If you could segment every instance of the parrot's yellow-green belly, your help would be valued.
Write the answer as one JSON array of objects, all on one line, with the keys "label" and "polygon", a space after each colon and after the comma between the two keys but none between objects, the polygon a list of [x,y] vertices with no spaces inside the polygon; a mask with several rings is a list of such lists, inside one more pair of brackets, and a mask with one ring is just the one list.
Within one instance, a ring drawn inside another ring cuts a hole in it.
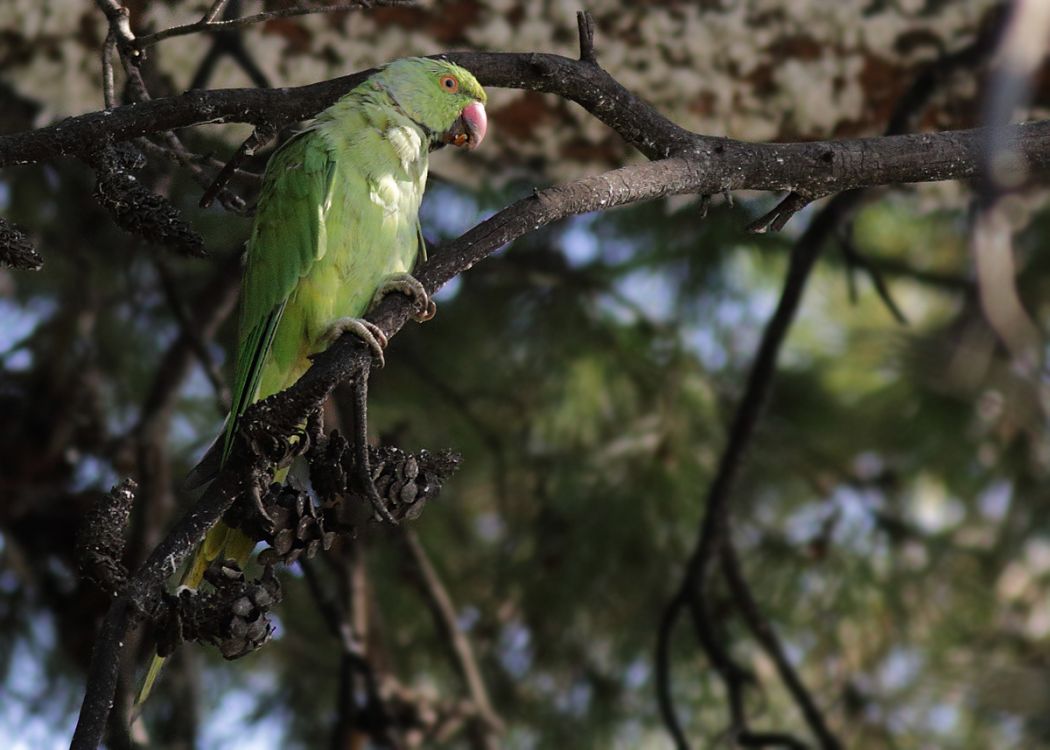
[{"label": "parrot's yellow-green belly", "polygon": [[365,316],[376,291],[384,279],[394,274],[411,272],[418,254],[417,214],[425,176],[406,179],[404,174],[373,180],[369,195],[361,195],[360,190],[335,190],[335,197],[326,217],[327,251],[300,282],[288,300],[263,368],[256,399],[261,399],[287,388],[310,367],[309,356],[324,349],[329,342],[324,338],[331,325],[340,318]]}]

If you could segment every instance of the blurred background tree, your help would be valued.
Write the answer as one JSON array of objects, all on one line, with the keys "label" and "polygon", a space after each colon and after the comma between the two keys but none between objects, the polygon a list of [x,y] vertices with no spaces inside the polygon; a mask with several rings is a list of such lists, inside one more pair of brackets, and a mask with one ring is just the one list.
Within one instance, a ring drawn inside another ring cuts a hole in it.
[{"label": "blurred background tree", "polygon": [[[371,387],[371,426],[377,442],[460,451],[463,468],[408,532],[372,529],[321,558],[282,571],[285,592],[275,640],[259,653],[228,665],[212,650],[184,646],[131,735],[112,733],[112,747],[357,747],[364,715],[360,670],[348,655],[365,654],[388,709],[404,710],[402,742],[427,747],[668,747],[654,697],[653,647],[663,610],[678,586],[764,325],[775,307],[792,245],[814,214],[807,208],[781,234],[747,234],[743,226],[770,207],[769,198],[745,196],[734,206],[717,197],[703,219],[694,199],[668,200],[570,220],[532,233],[445,287],[436,320],[398,335]],[[939,183],[875,193],[826,250],[780,358],[774,387],[733,492],[733,539],[752,592],[830,726],[847,747],[1050,747],[1050,519],[1045,378],[1016,368],[981,314],[968,247],[967,186]],[[140,482],[128,562],[141,561],[185,504],[177,485],[222,427],[241,248],[251,220],[218,206],[198,210],[199,195],[222,161],[173,159],[170,142],[139,143],[149,162],[138,178],[179,207],[205,239],[208,259],[178,258],[120,230],[93,198],[92,170],[72,160],[0,171],[0,213],[26,231],[47,262],[40,272],[0,270],[0,730],[6,748],[66,746],[105,597],[77,577],[72,537],[89,505],[124,476]],[[920,69],[972,43],[997,10],[991,1],[702,2],[594,0],[600,60],[613,76],[681,125],[703,133],[755,140],[792,140],[878,134]],[[295,85],[340,75],[397,57],[463,48],[574,53],[576,6],[555,1],[435,0],[416,7],[383,7],[277,19],[217,34],[174,37],[151,47],[142,73],[154,97],[194,88]],[[493,89],[491,143],[468,160],[438,154],[422,215],[428,240],[449,239],[533,187],[641,158],[581,108],[549,95]],[[9,0],[0,11],[0,133],[15,132],[102,107],[100,51],[106,36],[106,17],[91,4]],[[766,651],[750,640],[728,589],[714,592],[720,634],[757,682],[745,706],[754,724],[806,735],[805,725]],[[672,693],[689,737],[727,746],[725,688],[684,627],[673,635]],[[1041,249],[1050,217],[1040,191],[1016,203],[1018,286],[1029,313],[1045,328],[1050,264]],[[944,76],[920,117],[925,130],[976,125],[982,60]],[[127,2],[138,34],[196,21],[210,2]],[[192,153],[222,160],[249,131],[227,124],[180,134]],[[468,641],[487,695],[466,689],[449,627]],[[223,10],[231,18],[292,4],[233,2]],[[424,553],[454,608],[443,619]],[[329,425],[350,410],[340,390],[329,409]],[[232,184],[250,203],[257,184],[248,174]],[[1036,108],[1050,89],[1036,85]],[[266,153],[245,167],[259,173]]]}]

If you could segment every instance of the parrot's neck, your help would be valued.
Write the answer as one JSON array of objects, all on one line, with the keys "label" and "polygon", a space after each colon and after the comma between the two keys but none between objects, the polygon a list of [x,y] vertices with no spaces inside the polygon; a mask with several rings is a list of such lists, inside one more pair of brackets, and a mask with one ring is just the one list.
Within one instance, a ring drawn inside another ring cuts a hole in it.
[{"label": "parrot's neck", "polygon": [[375,91],[380,92],[380,98],[388,101],[383,105],[392,107],[396,112],[414,125],[423,133],[428,144],[432,145],[439,142],[438,134],[423,123],[409,115],[398,100],[394,93],[380,82],[374,80],[371,84]]},{"label": "parrot's neck", "polygon": [[392,125],[409,125],[416,130],[428,149],[441,142],[439,134],[409,115],[389,90],[379,82],[369,81],[354,89],[335,103],[317,115],[315,122],[321,128],[330,130],[355,129],[361,126],[377,128],[382,133]]},{"label": "parrot's neck", "polygon": [[[315,125],[336,152],[351,148],[363,154],[362,165],[382,159],[388,154],[395,157],[408,178],[425,181],[428,165],[428,154],[437,137],[433,132],[406,114],[386,88],[370,82],[358,87],[316,117]],[[370,164],[364,171],[370,172]]]}]

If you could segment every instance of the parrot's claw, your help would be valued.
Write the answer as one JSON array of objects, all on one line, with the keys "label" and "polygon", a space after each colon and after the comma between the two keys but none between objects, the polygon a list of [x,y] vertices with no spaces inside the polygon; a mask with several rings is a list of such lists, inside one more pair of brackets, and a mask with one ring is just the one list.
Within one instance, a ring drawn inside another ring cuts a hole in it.
[{"label": "parrot's claw", "polygon": [[380,368],[385,366],[384,350],[388,343],[387,337],[378,326],[362,318],[354,318],[348,317],[336,320],[328,327],[323,338],[328,345],[333,342],[344,333],[352,333],[363,341],[370,349]]},{"label": "parrot's claw", "polygon": [[426,322],[434,317],[437,309],[435,304],[419,281],[409,273],[398,273],[387,277],[382,281],[372,299],[371,307],[375,306],[388,294],[394,292],[402,293],[412,299],[415,303],[417,311],[413,317],[418,322]]},{"label": "parrot's claw", "polygon": [[426,301],[425,310],[415,315],[414,319],[420,323],[428,321],[436,315],[437,309],[436,303],[428,297]]}]

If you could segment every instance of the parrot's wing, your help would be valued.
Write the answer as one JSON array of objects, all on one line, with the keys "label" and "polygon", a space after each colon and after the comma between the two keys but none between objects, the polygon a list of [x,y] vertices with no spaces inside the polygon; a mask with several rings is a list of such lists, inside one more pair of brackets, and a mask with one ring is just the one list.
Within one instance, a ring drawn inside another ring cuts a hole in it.
[{"label": "parrot's wing", "polygon": [[223,446],[223,461],[229,453],[240,415],[254,401],[262,371],[287,302],[299,282],[327,250],[325,216],[331,204],[335,162],[322,136],[317,131],[307,130],[288,141],[270,159],[249,245],[242,295],[236,370],[232,405]]}]

